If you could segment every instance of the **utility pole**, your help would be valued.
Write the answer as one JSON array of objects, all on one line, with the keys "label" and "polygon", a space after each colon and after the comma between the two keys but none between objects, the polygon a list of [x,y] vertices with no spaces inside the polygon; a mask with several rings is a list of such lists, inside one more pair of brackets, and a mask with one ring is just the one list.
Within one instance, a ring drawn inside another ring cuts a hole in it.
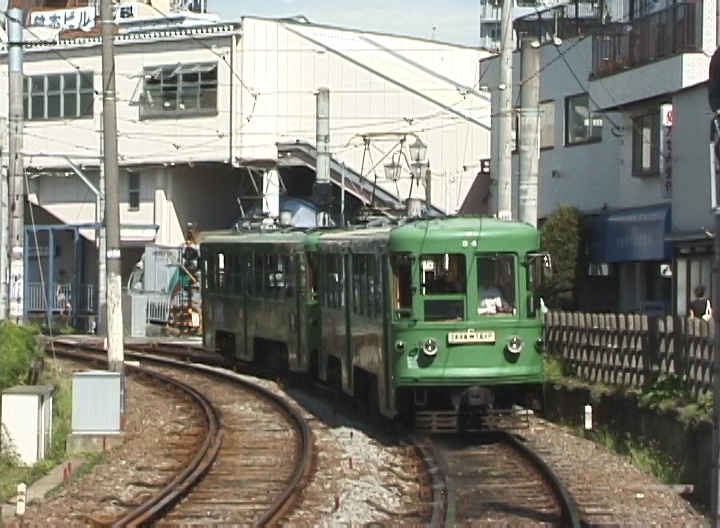
[{"label": "utility pole", "polygon": [[341,170],[341,199],[340,210],[341,228],[345,228],[346,224],[345,215],[345,190],[346,168],[346,163],[342,161]]},{"label": "utility pole", "polygon": [[[108,362],[109,370],[119,372],[123,377],[124,387],[124,362],[122,313],[120,252],[119,182],[115,75],[113,15],[111,0],[101,0],[102,71],[103,93],[103,158],[105,177],[105,207],[106,253],[99,258],[106,258],[107,280],[107,305],[105,321],[107,325]],[[124,394],[122,400],[124,413]]]},{"label": "utility pole", "polygon": [[[98,304],[97,308],[98,318],[96,322],[96,334],[100,336],[107,337],[107,321],[106,317],[107,305],[107,274],[106,249],[105,198],[106,192],[105,165],[102,161],[99,168],[99,180],[98,184],[99,194],[97,197],[96,214],[96,221],[98,225],[96,243],[98,250],[98,290],[97,294]],[[103,145],[105,136],[102,131],[103,127],[104,113],[101,113],[100,120],[101,127],[100,154],[100,158],[103,159],[104,149]]]},{"label": "utility pole", "polygon": [[25,196],[24,175],[24,161],[22,157],[24,117],[23,98],[23,84],[24,80],[23,69],[23,13],[21,0],[11,0],[7,16],[9,54],[8,58],[9,78],[9,152],[8,175],[8,198],[9,216],[8,227],[9,231],[7,248],[9,268],[9,275],[7,279],[7,290],[8,318],[18,323],[22,321],[24,314],[24,209]]},{"label": "utility pole", "polygon": [[520,94],[521,106],[518,134],[519,168],[519,202],[518,217],[521,221],[537,227],[537,208],[540,144],[540,115],[539,102],[540,80],[539,74],[540,64],[539,44],[534,39],[524,36],[521,47],[521,77],[523,81]]},{"label": "utility pole", "polygon": [[[710,174],[711,204],[714,215],[715,230],[714,239],[714,256],[711,285],[711,303],[715,328],[715,337],[713,351],[713,370],[712,374],[714,398],[713,413],[713,425],[711,443],[711,458],[712,470],[711,493],[711,511],[714,527],[720,528],[720,310],[720,199],[718,195],[720,188],[720,161],[717,156],[720,149],[720,24],[716,28],[716,49],[710,62],[709,71],[708,98],[711,109],[715,114],[712,121],[710,139]],[[716,1],[716,10],[720,14],[720,0]]]},{"label": "utility pole", "polygon": [[[9,209],[8,202],[9,198],[8,181],[3,174],[0,178],[0,249],[0,281],[0,315],[0,319],[5,317],[8,313],[8,302],[9,288],[7,287],[9,274],[8,261],[9,221]],[[5,133],[8,129],[8,121],[5,119],[0,119],[0,128],[3,132],[0,135],[0,160],[2,160],[4,155]]]},{"label": "utility pole", "polygon": [[[332,201],[332,184],[330,178],[330,100],[330,93],[328,88],[321,87],[316,91],[316,178],[313,190],[313,195],[315,202],[325,214]],[[328,215],[322,214],[323,218],[326,219]]]},{"label": "utility pole", "polygon": [[498,124],[498,148],[497,175],[498,205],[497,216],[502,219],[512,219],[512,127],[513,65],[513,45],[512,12],[513,2],[509,0],[502,0],[501,21],[501,43]]},{"label": "utility pole", "polygon": [[431,170],[428,165],[423,176],[423,178],[425,189],[425,208],[427,216],[430,217],[432,212],[432,174]]}]

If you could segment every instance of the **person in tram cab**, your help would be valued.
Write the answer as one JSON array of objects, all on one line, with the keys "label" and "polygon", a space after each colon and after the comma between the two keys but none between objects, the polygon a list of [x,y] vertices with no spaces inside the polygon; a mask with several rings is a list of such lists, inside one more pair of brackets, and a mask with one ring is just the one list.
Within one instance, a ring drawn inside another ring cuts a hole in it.
[{"label": "person in tram cab", "polygon": [[483,266],[480,270],[479,283],[480,281],[478,296],[478,315],[491,315],[512,313],[513,309],[511,305],[503,298],[503,294],[500,288],[495,283],[492,270]]}]

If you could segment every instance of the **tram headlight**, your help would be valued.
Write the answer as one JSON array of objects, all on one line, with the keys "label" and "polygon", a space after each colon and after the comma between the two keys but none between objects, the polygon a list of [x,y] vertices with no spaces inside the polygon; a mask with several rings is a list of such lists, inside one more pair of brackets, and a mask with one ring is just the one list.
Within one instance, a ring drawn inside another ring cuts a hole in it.
[{"label": "tram headlight", "polygon": [[433,356],[437,355],[439,349],[437,341],[431,338],[428,338],[423,342],[422,347],[424,353],[428,356]]},{"label": "tram headlight", "polygon": [[404,352],[406,347],[405,342],[401,340],[397,340],[395,343],[395,349],[398,353],[402,353]]},{"label": "tram headlight", "polygon": [[523,340],[518,336],[513,336],[508,339],[507,346],[508,351],[513,354],[519,354],[523,351],[524,344]]}]

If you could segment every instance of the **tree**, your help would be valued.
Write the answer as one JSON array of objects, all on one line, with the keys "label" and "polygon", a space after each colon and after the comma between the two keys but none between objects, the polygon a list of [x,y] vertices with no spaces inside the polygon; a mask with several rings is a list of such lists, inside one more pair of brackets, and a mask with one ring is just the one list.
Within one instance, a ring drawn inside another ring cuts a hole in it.
[{"label": "tree", "polygon": [[547,305],[552,309],[561,309],[570,310],[575,308],[577,279],[580,266],[583,260],[582,248],[584,243],[582,215],[576,208],[569,206],[561,206],[551,215],[542,227],[542,241],[544,249],[550,253],[553,265],[553,277],[547,281],[543,294]]}]

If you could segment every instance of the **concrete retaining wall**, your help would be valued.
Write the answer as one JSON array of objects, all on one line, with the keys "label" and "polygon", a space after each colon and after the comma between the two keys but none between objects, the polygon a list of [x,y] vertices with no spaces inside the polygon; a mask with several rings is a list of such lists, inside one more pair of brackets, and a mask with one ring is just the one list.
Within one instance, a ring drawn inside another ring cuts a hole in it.
[{"label": "concrete retaining wall", "polygon": [[711,454],[712,424],[705,422],[688,426],[681,422],[676,411],[662,411],[639,408],[637,397],[620,395],[605,395],[595,399],[587,387],[567,387],[557,383],[547,383],[545,393],[545,417],[550,421],[578,426],[583,424],[585,404],[593,407],[593,428],[604,429],[622,436],[629,434],[634,438],[654,444],[684,467],[684,483],[694,486],[693,500],[706,505],[710,503],[712,478],[711,471],[712,461]]}]

